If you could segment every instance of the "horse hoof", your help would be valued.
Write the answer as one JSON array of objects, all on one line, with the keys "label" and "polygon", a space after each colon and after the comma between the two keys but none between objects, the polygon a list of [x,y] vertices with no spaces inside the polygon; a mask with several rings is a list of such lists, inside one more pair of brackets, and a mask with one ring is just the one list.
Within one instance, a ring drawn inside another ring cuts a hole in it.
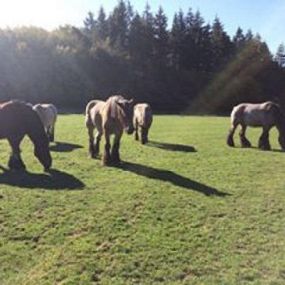
[{"label": "horse hoof", "polygon": [[242,144],[241,144],[243,148],[250,148],[251,147],[251,143],[248,141],[243,141]]},{"label": "horse hoof", "polygon": [[227,145],[230,147],[234,147],[234,142],[232,138],[228,138],[227,141]]},{"label": "horse hoof", "polygon": [[271,149],[271,147],[268,147],[264,146],[260,148],[261,150],[266,151],[270,151]]},{"label": "horse hoof", "polygon": [[104,159],[101,161],[101,165],[104,166],[110,166],[111,165],[111,161],[109,160]]}]

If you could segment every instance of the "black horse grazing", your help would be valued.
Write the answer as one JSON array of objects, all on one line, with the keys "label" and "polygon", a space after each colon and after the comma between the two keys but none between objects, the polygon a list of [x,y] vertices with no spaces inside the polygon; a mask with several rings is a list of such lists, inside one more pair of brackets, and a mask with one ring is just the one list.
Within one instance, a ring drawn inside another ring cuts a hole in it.
[{"label": "black horse grazing", "polygon": [[12,153],[9,160],[8,165],[10,169],[26,169],[20,155],[20,144],[26,133],[34,144],[34,154],[43,166],[46,172],[51,167],[52,161],[49,149],[49,142],[43,126],[37,113],[33,110],[31,106],[23,102],[17,101],[9,101],[0,105],[0,139],[7,139],[12,149]]}]

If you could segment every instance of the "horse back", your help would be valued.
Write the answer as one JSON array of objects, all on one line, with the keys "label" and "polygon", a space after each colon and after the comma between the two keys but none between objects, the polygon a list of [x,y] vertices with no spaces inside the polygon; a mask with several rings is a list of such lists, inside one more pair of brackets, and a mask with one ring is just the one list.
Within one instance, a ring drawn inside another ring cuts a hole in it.
[{"label": "horse back", "polygon": [[276,104],[272,102],[268,101],[269,102],[259,103],[261,104],[243,103],[238,105],[234,107],[232,112],[231,117],[232,122],[243,124],[249,126],[256,127],[263,126],[265,125],[270,126],[275,124],[275,116],[273,111],[274,107]]},{"label": "horse back", "polygon": [[105,107],[105,102],[101,100],[92,100],[87,104],[86,109],[85,119],[86,127],[90,126],[99,127],[100,129],[102,118],[102,112],[104,105]]},{"label": "horse back", "polygon": [[136,104],[134,108],[134,121],[138,122],[139,125],[143,127],[149,128],[151,126],[152,122],[152,111],[150,105],[146,103],[139,103],[141,104]]},{"label": "horse back", "polygon": [[122,118],[120,118],[120,108],[116,102],[122,98],[119,94],[114,96],[110,97],[105,103],[103,107],[101,108],[100,113],[102,122],[102,126],[105,131],[107,130],[109,134],[113,134],[115,133],[122,132],[123,128],[122,122]]},{"label": "horse back", "polygon": [[52,104],[37,104],[33,106],[33,108],[38,114],[42,122],[45,127],[48,127],[55,124],[57,117],[57,111],[56,107]]},{"label": "horse back", "polygon": [[20,136],[29,133],[32,128],[42,128],[42,125],[38,116],[36,112],[32,108],[32,107],[25,103],[20,101],[10,101],[3,103],[0,107],[0,138],[4,138],[16,134]]}]

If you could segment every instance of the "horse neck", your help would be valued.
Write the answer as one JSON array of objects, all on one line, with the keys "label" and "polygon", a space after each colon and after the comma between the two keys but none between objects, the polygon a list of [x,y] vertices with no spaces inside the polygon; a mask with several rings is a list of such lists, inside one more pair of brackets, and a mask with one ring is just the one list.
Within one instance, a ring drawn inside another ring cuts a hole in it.
[{"label": "horse neck", "polygon": [[33,122],[34,122],[33,124],[28,126],[27,133],[27,134],[35,146],[37,147],[43,144],[44,142],[45,144],[47,139],[46,134],[44,128],[37,114],[35,114]]},{"label": "horse neck", "polygon": [[110,111],[110,117],[116,120],[119,120],[122,125],[125,126],[127,121],[126,115],[124,111],[121,106],[120,106],[116,103],[116,99],[114,98],[110,101],[109,105]]}]

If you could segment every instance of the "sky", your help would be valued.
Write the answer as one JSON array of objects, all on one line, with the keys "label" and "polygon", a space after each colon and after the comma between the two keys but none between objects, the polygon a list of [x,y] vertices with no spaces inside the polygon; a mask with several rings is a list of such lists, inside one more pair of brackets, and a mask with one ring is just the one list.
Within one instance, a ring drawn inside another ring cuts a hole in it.
[{"label": "sky", "polygon": [[[206,22],[211,24],[217,15],[223,24],[226,32],[231,36],[235,34],[237,27],[241,27],[245,33],[249,28],[255,33],[259,33],[264,41],[266,41],[272,53],[275,53],[279,44],[285,41],[285,0],[147,0],[154,14],[160,5],[162,6],[169,19],[169,24],[171,25],[174,13],[181,9],[186,13],[191,6],[193,11],[199,10]],[[82,26],[83,21],[89,11],[92,11],[96,16],[100,6],[103,6],[108,15],[119,1],[117,0],[13,0],[0,0],[0,28],[23,26],[36,26],[51,30],[63,25],[68,24],[74,25],[79,27]],[[142,12],[147,1],[139,0],[130,0],[135,11]]]}]

